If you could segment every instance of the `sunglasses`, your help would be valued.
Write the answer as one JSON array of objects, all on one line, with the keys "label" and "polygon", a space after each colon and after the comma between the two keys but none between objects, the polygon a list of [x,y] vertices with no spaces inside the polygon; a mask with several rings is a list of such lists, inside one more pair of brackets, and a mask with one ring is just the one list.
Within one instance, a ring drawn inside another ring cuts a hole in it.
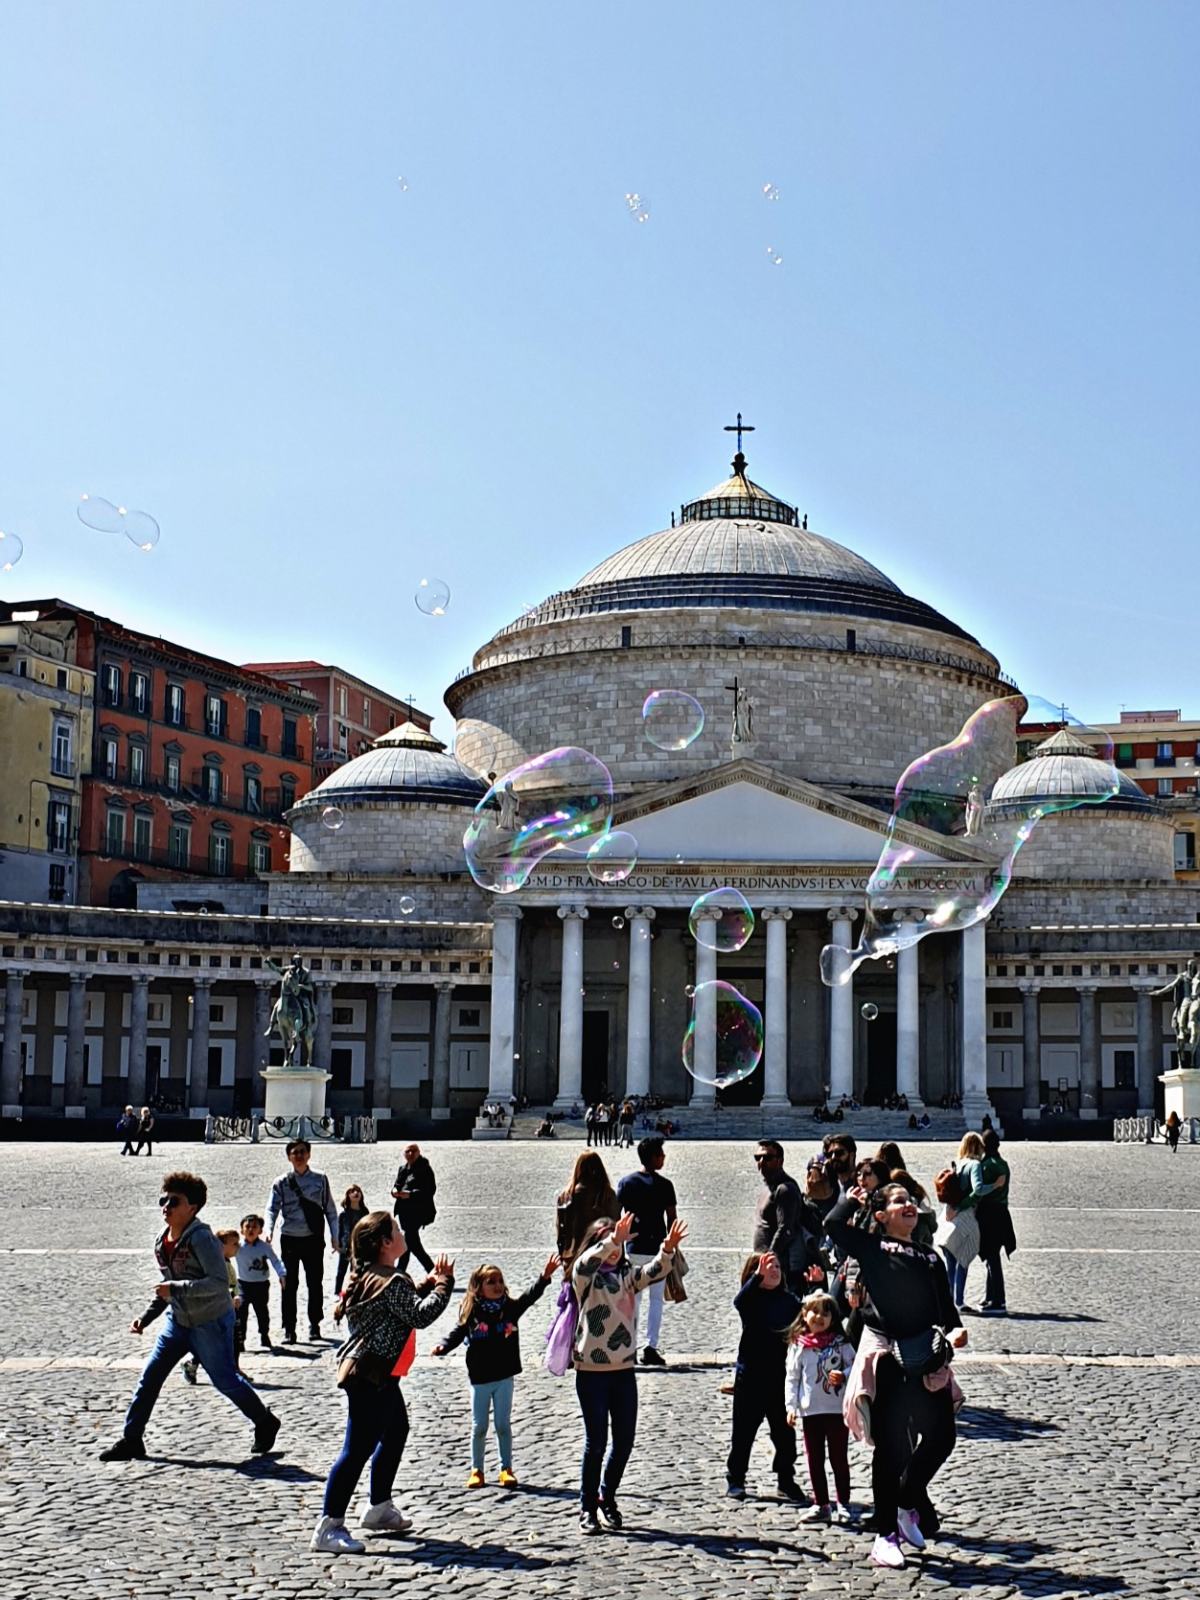
[{"label": "sunglasses", "polygon": [[160,1197],[158,1202],[159,1208],[168,1211],[173,1209],[183,1202],[181,1196],[174,1194],[165,1194]]}]

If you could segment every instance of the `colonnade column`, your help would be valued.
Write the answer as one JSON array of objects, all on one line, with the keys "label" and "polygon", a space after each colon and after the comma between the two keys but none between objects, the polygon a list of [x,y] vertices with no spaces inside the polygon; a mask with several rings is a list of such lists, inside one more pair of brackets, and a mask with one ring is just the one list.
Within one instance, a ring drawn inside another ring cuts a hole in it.
[{"label": "colonnade column", "polygon": [[257,1105],[263,1103],[264,1087],[259,1080],[260,1062],[264,1068],[270,1065],[270,1041],[268,1037],[273,1000],[272,980],[256,979],[254,991],[254,1021],[253,1080],[254,1084],[253,1103]]},{"label": "colonnade column", "polygon": [[212,979],[198,976],[194,981],[191,1014],[190,1069],[187,1102],[190,1115],[207,1117],[209,1089],[208,1072]]},{"label": "colonnade column", "polygon": [[[695,948],[695,992],[692,1003],[695,1026],[693,1038],[693,1064],[695,1070],[689,1104],[696,1106],[711,1106],[715,1104],[715,1078],[717,1074],[716,991],[712,986],[717,978],[717,950],[697,937]],[[715,923],[721,916],[720,910],[706,910],[697,914],[697,920],[701,925]]]},{"label": "colonnade column", "polygon": [[388,1120],[391,1116],[391,1073],[394,983],[385,981],[376,984],[374,1011],[374,1044],[370,1109],[376,1120]]},{"label": "colonnade column", "polygon": [[1098,1048],[1096,1004],[1096,985],[1080,985],[1077,990],[1080,1010],[1080,1080],[1079,1113],[1082,1120],[1094,1120],[1098,1118],[1100,1097],[1100,1066]]},{"label": "colonnade column", "polygon": [[435,983],[435,1008],[432,1076],[431,1118],[440,1122],[450,1118],[450,1070],[451,1002],[454,985],[451,980]]},{"label": "colonnade column", "polygon": [[490,1011],[489,1066],[487,1099],[506,1103],[513,1092],[519,922],[522,914],[519,907],[502,903],[493,907],[492,965]]},{"label": "colonnade column", "polygon": [[9,968],[5,975],[4,1028],[3,1048],[0,1058],[0,1114],[6,1117],[20,1116],[22,1094],[21,1047],[23,1020],[23,995],[25,972]]},{"label": "colonnade column", "polygon": [[[919,990],[919,942],[900,945],[897,954],[897,1043],[896,1049],[897,1093],[906,1097],[911,1110],[920,1109],[923,1104],[920,1091],[920,1013]],[[902,920],[920,920],[924,913],[913,911],[904,914]]]},{"label": "colonnade column", "polygon": [[963,1110],[969,1123],[973,1126],[988,1108],[987,1089],[987,1040],[986,921],[982,920],[963,929],[961,936],[961,988],[962,1094]]},{"label": "colonnade column", "polygon": [[790,1105],[788,1091],[787,946],[787,925],[793,914],[788,908],[768,908],[761,914],[766,926],[766,975],[764,1072],[762,1105],[766,1107],[784,1107]]},{"label": "colonnade column", "polygon": [[655,909],[648,907],[627,907],[625,911],[629,932],[629,980],[625,1094],[645,1096],[650,1093],[651,1059],[651,923],[655,917]]},{"label": "colonnade column", "polygon": [[68,1117],[83,1117],[86,1111],[84,1085],[86,998],[87,974],[73,972],[69,977],[66,1050],[64,1085],[64,1114]]},{"label": "colonnade column", "polygon": [[1024,1120],[1040,1120],[1041,1094],[1040,1028],[1040,984],[1027,980],[1019,984],[1022,1000],[1023,1074],[1023,1106],[1022,1115]]},{"label": "colonnade column", "polygon": [[589,914],[585,906],[567,905],[558,907],[558,917],[563,921],[562,940],[558,1088],[555,1105],[563,1109],[580,1100],[582,1095],[583,977],[583,923]]},{"label": "colonnade column", "polygon": [[1135,984],[1136,1001],[1137,1067],[1137,1115],[1148,1116],[1155,1114],[1155,1087],[1161,1068],[1161,1032],[1156,1013],[1156,1001],[1152,995],[1153,983]]},{"label": "colonnade column", "polygon": [[147,976],[135,974],[132,979],[130,1002],[130,1025],[128,1051],[127,1097],[136,1109],[144,1103],[146,1096],[146,1059],[148,992],[149,980]]},{"label": "colonnade column", "polygon": [[853,977],[848,971],[853,922],[858,913],[853,907],[841,906],[826,912],[831,925],[831,944],[847,953],[834,977],[846,974],[844,982],[836,983],[830,990],[829,1083],[829,1100],[835,1104],[843,1097],[849,1097],[853,1094],[854,1042],[854,998]]}]

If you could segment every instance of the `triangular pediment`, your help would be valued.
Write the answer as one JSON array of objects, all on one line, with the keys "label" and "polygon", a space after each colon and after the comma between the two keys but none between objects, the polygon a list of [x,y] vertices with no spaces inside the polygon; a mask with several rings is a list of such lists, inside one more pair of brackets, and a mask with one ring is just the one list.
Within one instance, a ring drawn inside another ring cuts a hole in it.
[{"label": "triangular pediment", "polygon": [[[683,780],[631,797],[614,814],[613,827],[630,832],[637,839],[639,863],[737,861],[802,863],[875,864],[889,824],[887,814],[814,785],[781,776],[758,763],[740,759],[714,770],[700,778]],[[961,842],[914,825],[898,825],[895,837],[912,847],[911,865],[944,862],[978,865],[983,858]]]}]

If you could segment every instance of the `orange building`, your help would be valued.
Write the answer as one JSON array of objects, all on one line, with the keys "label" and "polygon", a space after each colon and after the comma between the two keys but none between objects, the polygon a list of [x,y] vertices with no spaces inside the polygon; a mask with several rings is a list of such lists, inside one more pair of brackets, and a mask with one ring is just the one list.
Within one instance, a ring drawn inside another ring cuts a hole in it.
[{"label": "orange building", "polygon": [[282,820],[286,811],[312,788],[316,704],[312,696],[265,675],[137,631],[55,598],[0,605],[0,621],[15,611],[75,623],[77,664],[95,673],[96,688],[90,775],[84,776],[79,837],[79,903],[132,907],[138,881],[192,875],[239,880],[286,869],[290,834]]}]

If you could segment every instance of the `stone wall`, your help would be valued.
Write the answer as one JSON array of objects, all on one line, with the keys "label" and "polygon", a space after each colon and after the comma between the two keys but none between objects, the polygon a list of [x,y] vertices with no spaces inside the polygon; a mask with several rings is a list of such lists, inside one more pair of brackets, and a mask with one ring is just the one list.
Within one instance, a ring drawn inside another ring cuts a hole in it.
[{"label": "stone wall", "polygon": [[1084,807],[1043,817],[1014,861],[1014,878],[1028,879],[1047,878],[1090,881],[1116,881],[1145,880],[1174,884],[1174,826],[1169,819],[1151,814],[1109,812],[1099,807]]},{"label": "stone wall", "polygon": [[[422,874],[372,874],[301,872],[274,879],[270,886],[270,915],[275,917],[306,918],[382,919],[415,926],[423,922],[458,921],[490,923],[494,898],[480,891],[465,871],[454,881]],[[415,902],[413,912],[402,912],[399,902],[407,896]]]},{"label": "stone wall", "polygon": [[292,834],[289,874],[329,873],[430,874],[464,871],[462,838],[473,814],[469,807],[339,798],[338,807],[345,821],[334,831],[321,822],[322,805],[299,805],[288,815]]}]

